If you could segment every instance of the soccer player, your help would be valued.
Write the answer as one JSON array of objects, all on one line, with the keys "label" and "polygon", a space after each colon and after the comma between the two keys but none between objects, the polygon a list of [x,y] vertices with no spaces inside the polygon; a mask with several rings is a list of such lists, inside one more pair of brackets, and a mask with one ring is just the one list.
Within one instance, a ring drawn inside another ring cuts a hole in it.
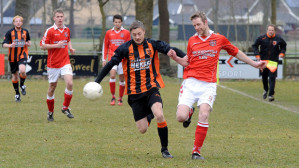
[{"label": "soccer player", "polygon": [[69,119],[74,118],[73,114],[70,111],[69,106],[72,98],[73,92],[73,75],[72,68],[70,64],[70,60],[68,50],[73,54],[75,54],[75,49],[72,47],[70,39],[70,30],[64,24],[64,11],[58,9],[53,12],[54,25],[47,29],[40,43],[41,49],[48,50],[47,67],[48,78],[49,86],[47,94],[48,115],[47,117],[48,121],[54,121],[53,115],[54,111],[54,92],[56,88],[59,76],[63,75],[66,87],[64,94],[64,100],[63,104],[62,111]]},{"label": "soccer player", "polygon": [[141,134],[146,132],[150,123],[151,119],[155,118],[157,122],[158,135],[159,135],[162,148],[161,149],[162,156],[165,158],[174,158],[168,151],[168,130],[167,123],[163,114],[162,101],[159,89],[165,87],[159,69],[159,63],[158,52],[164,53],[171,57],[175,57],[177,52],[180,56],[186,58],[184,53],[176,48],[172,49],[170,48],[169,44],[162,41],[156,41],[145,37],[145,29],[143,23],[139,21],[134,21],[131,25],[129,30],[133,39],[123,44],[116,49],[111,59],[105,66],[99,74],[95,81],[96,82],[100,83],[104,77],[108,74],[112,67],[122,62],[126,84],[125,94],[128,94],[128,102],[132,109],[136,125]]},{"label": "soccer player", "polygon": [[12,84],[16,94],[15,95],[15,99],[16,103],[21,101],[19,89],[19,76],[20,78],[20,86],[22,95],[26,95],[26,87],[24,84],[27,76],[26,75],[26,67],[28,55],[28,48],[31,44],[30,37],[29,33],[27,29],[22,28],[23,22],[23,17],[18,15],[16,15],[13,19],[13,23],[14,27],[15,28],[9,29],[5,35],[4,40],[1,47],[8,48],[9,53],[8,54],[8,58],[12,75]]},{"label": "soccer player", "polygon": [[[108,61],[110,61],[112,56],[113,56],[114,51],[122,44],[130,40],[130,32],[122,27],[123,20],[122,16],[118,15],[114,15],[113,17],[113,21],[114,27],[106,32],[105,38],[104,39],[104,43],[102,53],[102,58],[103,64],[102,62],[103,67],[105,66],[107,62],[106,61],[108,56]],[[111,100],[110,105],[115,105],[116,97],[115,99],[116,77],[116,73],[118,73],[119,77],[119,94],[118,105],[123,105],[123,103],[122,98],[124,94],[125,84],[123,72],[122,65],[120,62],[119,65],[115,65],[110,72],[110,83],[109,81],[110,86],[110,90],[112,95],[112,99]]]},{"label": "soccer player", "polygon": [[188,127],[191,121],[191,117],[194,111],[192,105],[196,102],[199,109],[199,113],[195,136],[194,145],[192,153],[192,159],[198,159],[200,160],[205,159],[201,156],[200,152],[208,130],[209,125],[208,120],[210,114],[216,97],[216,89],[217,85],[216,83],[217,65],[219,58],[220,50],[223,49],[227,51],[231,55],[244,62],[249,64],[254,67],[259,68],[263,68],[267,65],[265,61],[255,62],[248,57],[236,47],[229,42],[227,38],[220,34],[216,34],[211,30],[209,28],[206,15],[202,12],[196,12],[190,18],[197,33],[188,40],[187,53],[189,65],[185,67],[183,76],[184,80],[181,86],[178,101],[176,117],[179,122],[183,122],[183,127]]},{"label": "soccer player", "polygon": [[[255,42],[252,46],[257,59],[258,60],[268,60],[273,61],[278,63],[279,59],[279,58],[283,58],[285,56],[286,48],[287,45],[283,38],[275,33],[276,28],[275,25],[271,24],[267,26],[267,33],[258,37]],[[264,88],[263,97],[266,100],[267,96],[269,90],[269,102],[274,101],[275,86],[277,74],[277,68],[276,70],[272,72],[267,68],[262,71],[259,72],[262,76],[263,88]],[[269,77],[269,82],[268,80]]]}]

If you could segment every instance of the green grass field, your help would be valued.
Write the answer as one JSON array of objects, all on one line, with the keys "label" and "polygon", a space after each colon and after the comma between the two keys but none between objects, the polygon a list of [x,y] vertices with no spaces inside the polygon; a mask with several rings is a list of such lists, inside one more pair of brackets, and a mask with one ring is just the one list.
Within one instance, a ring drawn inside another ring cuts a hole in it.
[{"label": "green grass field", "polygon": [[[261,98],[262,90],[262,81],[221,81],[221,85],[243,92],[257,99],[257,100],[244,96],[221,87],[217,89],[217,97],[209,122],[210,127],[202,151],[205,161],[191,160],[191,155],[198,112],[196,112],[189,129],[183,128],[182,124],[176,121],[175,116],[178,92],[180,87],[180,81],[176,79],[165,77],[166,87],[161,92],[164,104],[164,111],[169,129],[169,151],[174,155],[174,159],[163,159],[160,152],[160,144],[158,136],[156,122],[152,122],[146,134],[140,134],[135,125],[131,110],[125,99],[124,106],[110,107],[109,102],[110,98],[108,78],[103,81],[104,94],[99,101],[89,101],[82,96],[82,89],[85,83],[93,80],[93,78],[82,78],[74,80],[74,94],[71,104],[72,111],[75,117],[72,121],[62,114],[60,110],[63,101],[64,83],[61,79],[55,93],[55,122],[48,123],[46,117],[47,110],[46,95],[48,84],[46,80],[29,78],[26,82],[27,88],[27,95],[22,97],[22,103],[14,103],[14,92],[10,81],[2,79],[0,81],[0,168],[21,167],[39,168],[44,167],[63,168],[70,167],[99,168],[105,167],[118,168],[160,167],[179,168],[204,167],[218,168],[229,167],[293,167],[299,167],[298,153],[299,145],[299,81],[277,81],[276,101],[270,104]],[[283,110],[277,106],[282,106],[289,110]]]}]

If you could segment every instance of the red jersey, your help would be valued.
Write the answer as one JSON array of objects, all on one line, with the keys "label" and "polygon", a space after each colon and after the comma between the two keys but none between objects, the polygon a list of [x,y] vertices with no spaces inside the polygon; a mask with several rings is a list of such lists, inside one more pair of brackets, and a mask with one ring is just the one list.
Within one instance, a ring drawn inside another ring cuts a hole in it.
[{"label": "red jersey", "polygon": [[60,41],[63,41],[64,43],[63,47],[61,48],[48,49],[47,67],[52,68],[60,68],[64,66],[65,65],[70,64],[70,60],[68,52],[68,43],[70,40],[70,29],[65,26],[64,25],[62,29],[60,29],[54,24],[53,26],[47,29],[44,35],[42,40],[40,41],[40,45],[45,44],[56,44]]},{"label": "red jersey", "polygon": [[107,53],[108,55],[108,61],[110,61],[112,56],[113,56],[114,51],[122,44],[130,40],[131,39],[130,34],[130,32],[122,27],[121,28],[119,31],[116,31],[113,26],[113,28],[107,31],[104,40],[104,42],[102,50],[102,59],[104,62],[107,58]]},{"label": "red jersey", "polygon": [[238,52],[238,48],[231,44],[225,36],[218,34],[213,33],[210,29],[210,35],[206,37],[201,36],[196,33],[194,36],[190,37],[188,43],[187,52],[189,64],[184,70],[183,78],[185,79],[191,77],[195,78],[202,81],[214,83],[217,81],[216,77],[220,51],[222,49],[226,50],[229,55],[236,56]]}]

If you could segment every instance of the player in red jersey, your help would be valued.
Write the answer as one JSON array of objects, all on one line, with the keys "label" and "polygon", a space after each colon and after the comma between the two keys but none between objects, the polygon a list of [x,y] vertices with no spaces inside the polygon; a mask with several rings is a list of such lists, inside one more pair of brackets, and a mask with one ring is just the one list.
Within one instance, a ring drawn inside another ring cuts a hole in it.
[{"label": "player in red jersey", "polygon": [[[130,40],[130,32],[122,27],[123,20],[122,16],[118,15],[114,15],[113,20],[114,27],[106,32],[102,53],[102,58],[103,64],[102,62],[103,67],[105,66],[107,62],[106,61],[108,56],[108,61],[110,61],[112,56],[114,55],[114,51],[122,44]],[[110,90],[112,95],[112,99],[111,100],[110,105],[115,105],[115,100],[116,100],[115,96],[116,78],[116,73],[118,73],[119,77],[119,94],[118,105],[123,105],[122,96],[123,98],[125,88],[125,84],[122,66],[121,62],[119,65],[115,65],[110,72],[110,83],[109,81],[110,86]]]},{"label": "player in red jersey", "polygon": [[8,48],[9,52],[8,57],[9,62],[12,75],[12,82],[15,92],[16,92],[15,99],[16,103],[21,101],[19,90],[19,75],[20,77],[20,86],[22,95],[26,95],[26,87],[24,84],[26,77],[26,67],[28,55],[28,48],[31,44],[30,37],[29,33],[27,29],[22,28],[23,22],[23,17],[18,15],[13,18],[13,22],[14,28],[10,29],[5,35],[2,45],[4,48]]},{"label": "player in red jersey", "polygon": [[47,67],[49,86],[47,94],[48,116],[48,121],[54,121],[53,115],[54,111],[54,92],[56,88],[58,79],[61,74],[64,78],[65,83],[66,87],[64,94],[64,100],[63,104],[62,111],[68,118],[74,118],[70,111],[69,106],[72,98],[73,92],[73,75],[72,68],[70,64],[70,60],[68,50],[73,54],[75,54],[75,49],[73,49],[71,44],[70,37],[70,30],[64,24],[64,14],[62,10],[58,9],[53,12],[54,25],[47,29],[40,43],[41,49],[48,50]]},{"label": "player in red jersey", "polygon": [[179,122],[183,122],[183,127],[188,127],[191,122],[191,117],[194,111],[192,105],[196,102],[199,109],[199,113],[195,136],[194,147],[192,153],[192,159],[198,159],[200,160],[205,159],[199,154],[206,136],[209,125],[207,121],[212,110],[212,107],[216,97],[216,89],[217,85],[216,83],[217,65],[219,58],[220,50],[224,49],[231,55],[244,62],[256,68],[264,69],[266,65],[265,61],[256,62],[252,60],[236,47],[230,43],[225,36],[213,33],[209,28],[207,18],[203,12],[197,12],[190,17],[194,27],[197,32],[194,36],[190,37],[188,42],[187,53],[189,65],[184,70],[183,81],[180,89],[179,98],[177,109],[176,117]]}]

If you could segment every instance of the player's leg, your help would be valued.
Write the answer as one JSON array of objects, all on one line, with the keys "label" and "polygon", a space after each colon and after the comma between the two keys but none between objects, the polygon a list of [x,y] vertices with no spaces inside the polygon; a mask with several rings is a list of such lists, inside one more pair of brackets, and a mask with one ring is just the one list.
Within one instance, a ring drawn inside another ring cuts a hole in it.
[{"label": "player's leg", "polygon": [[122,63],[120,63],[117,68],[117,72],[119,75],[119,94],[118,105],[123,105],[123,102],[122,98],[124,94],[125,88],[125,81],[123,73]]},{"label": "player's leg", "polygon": [[24,84],[27,76],[26,75],[26,68],[27,60],[25,59],[21,59],[19,62],[19,68],[20,82],[20,86],[22,95],[26,95],[26,86]]},{"label": "player's leg", "polygon": [[275,89],[275,85],[276,81],[277,71],[273,72],[275,73],[269,72],[269,100],[270,102],[276,100],[274,99]]},{"label": "player's leg", "polygon": [[177,121],[182,122],[184,127],[186,128],[190,125],[191,121],[191,118],[194,112],[194,107],[192,107],[192,106],[196,100],[194,96],[194,91],[192,90],[192,86],[194,85],[193,81],[189,79],[185,79],[187,80],[184,80],[181,86],[178,100],[178,104],[177,108],[176,117]]},{"label": "player's leg", "polygon": [[15,91],[15,100],[16,102],[20,102],[21,101],[19,89],[19,84],[18,75],[19,71],[18,73],[19,68],[18,67],[18,63],[14,62],[10,62],[10,68],[12,75],[12,84]]},{"label": "player's leg", "polygon": [[262,77],[262,81],[264,90],[263,94],[263,98],[266,99],[268,94],[269,88],[268,79],[270,71],[266,68],[262,71],[264,72],[261,72]]},{"label": "player's leg", "polygon": [[49,121],[54,121],[53,114],[54,116],[54,110],[55,94],[55,90],[57,86],[57,82],[60,74],[60,69],[54,68],[47,68],[48,79],[49,85],[47,93],[47,104],[48,108],[47,119]]},{"label": "player's leg", "polygon": [[202,93],[195,96],[201,96],[198,100],[197,105],[199,108],[199,113],[197,127],[196,126],[194,145],[192,153],[192,159],[196,159],[200,160],[205,159],[200,155],[200,151],[202,147],[207,134],[208,129],[209,125],[208,121],[210,113],[212,110],[213,104],[215,100],[216,96],[216,83],[212,83],[200,82],[201,88],[200,86]]},{"label": "player's leg", "polygon": [[154,115],[157,122],[157,126],[158,134],[160,139],[161,147],[161,152],[163,157],[166,158],[173,158],[173,156],[169,153],[168,148],[168,130],[167,123],[164,116],[163,111],[163,106],[161,97],[159,91],[157,90],[151,94],[149,100],[149,104],[151,108],[151,110]]},{"label": "player's leg", "polygon": [[64,113],[69,119],[74,118],[73,114],[70,111],[69,105],[70,105],[73,94],[73,74],[72,69],[70,65],[70,64],[66,65],[61,69],[61,74],[63,77],[65,82],[66,88],[64,92],[64,100],[62,109],[62,113]]},{"label": "player's leg", "polygon": [[117,67],[116,65],[111,69],[110,74],[110,78],[109,83],[110,87],[110,91],[112,95],[112,99],[111,100],[110,105],[115,105],[115,100],[116,102],[115,96],[116,80],[116,75]]}]

